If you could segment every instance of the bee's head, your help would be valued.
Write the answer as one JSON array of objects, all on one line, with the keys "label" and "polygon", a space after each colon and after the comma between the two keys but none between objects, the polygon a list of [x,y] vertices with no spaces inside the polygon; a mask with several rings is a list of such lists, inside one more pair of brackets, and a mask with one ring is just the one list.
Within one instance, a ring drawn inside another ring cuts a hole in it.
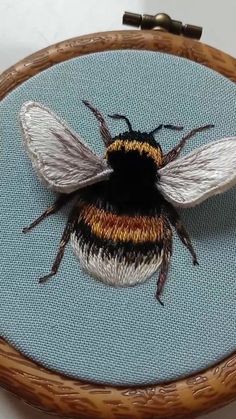
[{"label": "bee's head", "polygon": [[[114,175],[122,176],[123,179],[129,179],[138,181],[145,178],[148,183],[155,181],[157,176],[158,168],[160,168],[163,158],[161,147],[155,140],[154,133],[163,127],[164,125],[160,125],[149,133],[143,133],[139,131],[134,131],[130,122],[126,116],[118,114],[108,115],[110,117],[114,119],[122,119],[126,122],[129,131],[112,138],[112,137],[105,120],[102,114],[93,106],[87,101],[82,101],[93,113],[99,122],[101,135],[107,148],[106,157],[109,164],[112,167]],[[166,128],[171,126],[164,126]]]},{"label": "bee's head", "polygon": [[126,132],[114,138],[108,147],[106,156],[109,164],[116,173],[132,172],[136,176],[138,175],[155,177],[158,169],[162,161],[162,152],[160,147],[152,135],[145,133],[131,131],[133,132]]},{"label": "bee's head", "polygon": [[155,182],[157,174],[157,170],[160,166],[162,162],[162,151],[160,145],[155,140],[153,135],[154,131],[150,133],[143,133],[139,131],[133,131],[129,120],[125,117],[119,115],[115,115],[115,118],[121,118],[125,119],[129,127],[129,131],[118,135],[112,139],[107,148],[106,156],[109,164],[117,175],[121,175],[127,178],[135,178],[136,181],[145,178],[147,182]]},{"label": "bee's head", "polygon": [[82,101],[93,113],[99,122],[101,135],[107,148],[106,157],[109,164],[113,170],[112,177],[133,184],[139,184],[145,186],[152,184],[157,180],[158,174],[158,169],[162,166],[163,158],[163,154],[160,145],[155,141],[154,134],[163,127],[165,128],[181,130],[184,127],[176,127],[172,125],[160,125],[149,133],[143,133],[139,131],[134,131],[130,122],[126,116],[117,114],[109,115],[111,117],[115,119],[122,119],[126,122],[129,131],[123,133],[113,138],[112,137],[105,120],[101,113],[87,101]]}]

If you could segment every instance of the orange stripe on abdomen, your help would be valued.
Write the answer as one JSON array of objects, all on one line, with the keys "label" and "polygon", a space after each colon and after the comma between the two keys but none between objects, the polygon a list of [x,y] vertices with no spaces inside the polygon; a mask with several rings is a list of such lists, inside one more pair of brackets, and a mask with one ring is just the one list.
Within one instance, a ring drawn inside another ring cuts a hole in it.
[{"label": "orange stripe on abdomen", "polygon": [[162,216],[151,217],[145,216],[135,216],[119,215],[100,209],[99,209],[92,205],[85,205],[81,211],[80,216],[85,223],[89,226],[93,234],[102,239],[111,240],[114,242],[127,242],[140,243],[151,242],[155,243],[161,241],[163,238],[164,220]]}]

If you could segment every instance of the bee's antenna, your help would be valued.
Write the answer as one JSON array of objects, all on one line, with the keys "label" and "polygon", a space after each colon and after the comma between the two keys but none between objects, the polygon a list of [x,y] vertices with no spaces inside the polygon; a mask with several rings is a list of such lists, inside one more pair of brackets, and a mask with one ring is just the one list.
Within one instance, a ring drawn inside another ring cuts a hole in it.
[{"label": "bee's antenna", "polygon": [[82,101],[84,104],[84,105],[90,109],[95,116],[98,121],[99,121],[100,127],[100,132],[104,142],[106,146],[108,146],[112,139],[112,136],[108,128],[104,118],[102,114],[94,107],[88,101],[84,100]]},{"label": "bee's antenna", "polygon": [[129,132],[133,132],[132,126],[129,120],[126,116],[118,114],[114,114],[112,115],[108,115],[108,117],[115,119],[121,119],[125,120],[128,126]]},{"label": "bee's antenna", "polygon": [[179,130],[183,130],[183,127],[181,126],[168,125],[166,125],[160,124],[158,127],[148,133],[151,135],[155,134],[157,132],[163,128],[174,130],[181,131]]}]

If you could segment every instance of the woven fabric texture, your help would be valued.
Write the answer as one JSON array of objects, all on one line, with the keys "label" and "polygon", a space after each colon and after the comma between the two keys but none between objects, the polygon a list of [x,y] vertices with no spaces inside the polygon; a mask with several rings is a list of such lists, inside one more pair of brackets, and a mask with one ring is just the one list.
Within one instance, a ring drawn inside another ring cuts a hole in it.
[{"label": "woven fabric texture", "polygon": [[[144,284],[131,288],[115,289],[93,279],[82,271],[69,245],[58,275],[44,285],[38,285],[38,278],[49,272],[68,213],[69,206],[43,223],[26,236],[20,231],[54,201],[54,195],[39,182],[23,149],[18,115],[21,105],[28,100],[39,101],[53,110],[81,135],[98,155],[104,154],[104,149],[95,118],[82,103],[82,99],[87,99],[105,114],[120,113],[129,117],[135,129],[149,131],[161,123],[183,125],[186,133],[194,127],[210,123],[215,124],[215,128],[199,135],[189,141],[184,153],[208,142],[236,134],[236,85],[217,73],[190,61],[165,54],[143,51],[117,51],[89,55],[59,64],[25,82],[5,98],[0,105],[1,152],[0,259],[0,334],[24,354],[46,367],[79,379],[116,385],[141,385],[177,379],[212,365],[233,352],[236,346],[236,291],[235,270],[236,191],[232,190],[192,209],[181,211],[182,217],[191,235],[200,263],[199,267],[192,267],[190,256],[176,237],[171,269],[163,297],[164,309],[154,298],[157,274]],[[181,133],[162,130],[157,137],[164,150],[168,150],[179,140]],[[126,127],[123,121],[107,120],[113,134],[125,131]]]}]

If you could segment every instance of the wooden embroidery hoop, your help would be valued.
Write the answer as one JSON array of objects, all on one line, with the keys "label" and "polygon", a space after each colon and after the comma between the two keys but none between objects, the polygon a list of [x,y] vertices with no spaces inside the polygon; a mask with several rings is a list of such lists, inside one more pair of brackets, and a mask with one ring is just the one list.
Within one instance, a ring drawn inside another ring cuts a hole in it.
[{"label": "wooden embroidery hoop", "polygon": [[[72,418],[113,418],[146,419],[155,417],[156,419],[181,418],[188,418],[214,410],[236,399],[236,353],[218,364],[196,375],[182,379],[176,382],[153,386],[123,388],[97,385],[73,380],[45,369],[26,358],[14,349],[4,340],[0,338],[0,385],[32,405],[44,411]],[[218,50],[193,40],[157,31],[135,31],[131,30],[97,33],[70,39],[48,47],[24,59],[4,72],[0,77],[0,99],[4,98],[7,94],[26,80],[51,66],[75,57],[101,51],[125,49],[160,51],[186,58],[206,66],[218,72],[236,83],[236,59]]]}]

